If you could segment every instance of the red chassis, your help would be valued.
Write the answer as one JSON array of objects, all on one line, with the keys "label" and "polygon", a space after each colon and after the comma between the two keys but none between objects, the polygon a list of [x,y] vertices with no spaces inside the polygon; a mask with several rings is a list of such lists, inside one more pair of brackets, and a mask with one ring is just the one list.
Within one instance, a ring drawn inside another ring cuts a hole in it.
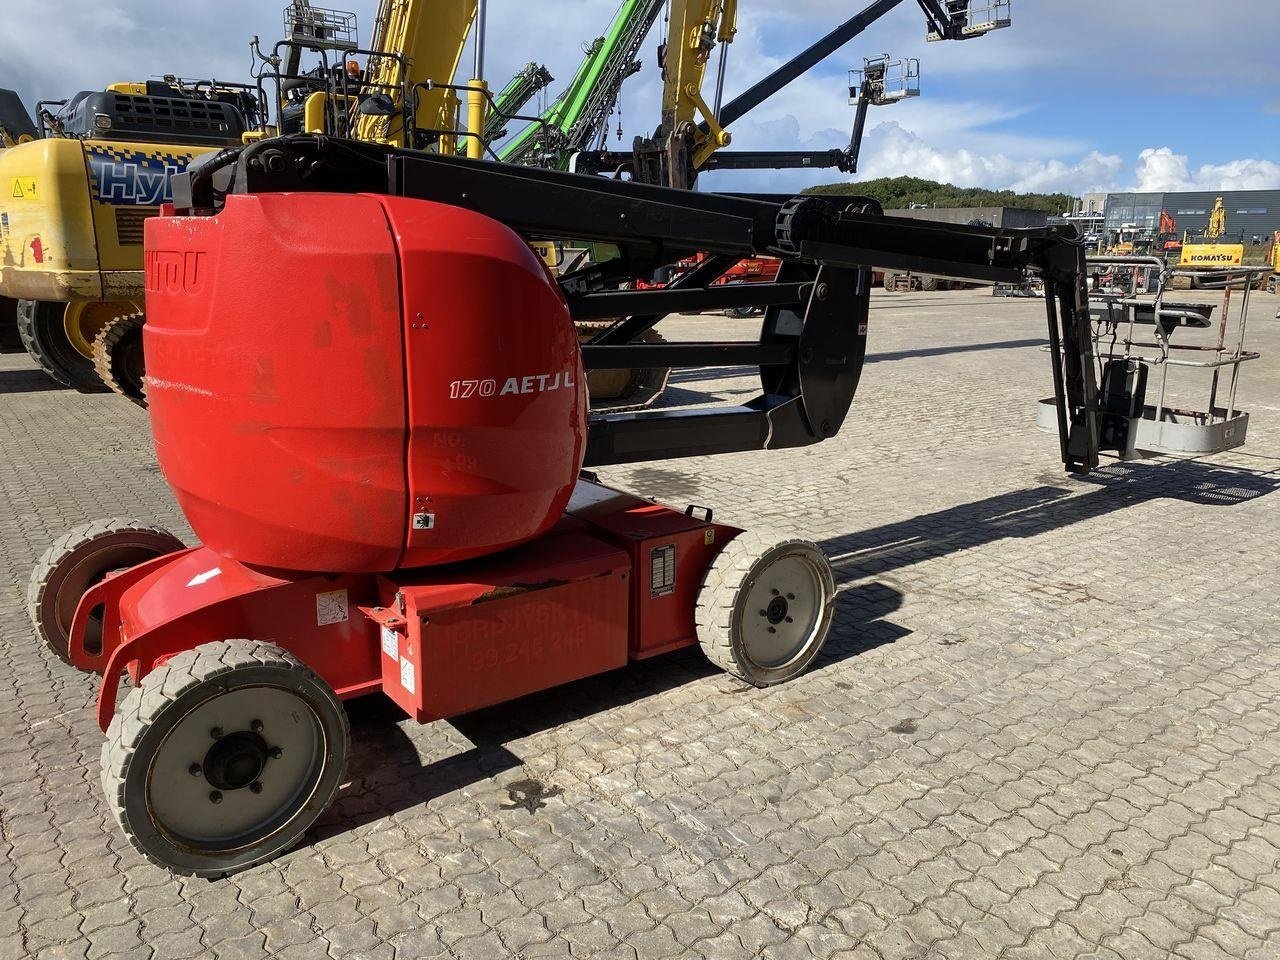
[{"label": "red chassis", "polygon": [[500,554],[447,567],[374,574],[314,575],[251,568],[202,546],[173,553],[112,574],[82,595],[70,631],[70,659],[78,669],[102,673],[97,720],[105,732],[115,712],[121,671],[127,670],[135,684],[174,655],[207,642],[243,636],[272,643],[299,658],[345,699],[381,690],[420,722],[458,715],[696,643],[695,612],[698,590],[714,557],[740,530],[703,519],[587,481],[581,481],[563,518],[545,537]]}]

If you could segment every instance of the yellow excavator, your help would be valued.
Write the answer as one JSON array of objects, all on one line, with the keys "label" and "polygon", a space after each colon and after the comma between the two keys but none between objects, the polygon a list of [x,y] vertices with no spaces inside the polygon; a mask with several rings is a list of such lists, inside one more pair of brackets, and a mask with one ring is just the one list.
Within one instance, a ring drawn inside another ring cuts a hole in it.
[{"label": "yellow excavator", "polygon": [[1175,285],[1197,288],[1219,288],[1227,283],[1218,272],[1241,266],[1244,262],[1245,248],[1243,243],[1223,242],[1227,232],[1227,220],[1224,198],[1218,197],[1210,213],[1209,220],[1201,236],[1193,237],[1188,233],[1184,238],[1179,264],[1179,268],[1198,272],[1188,277],[1177,278],[1181,281]]},{"label": "yellow excavator", "polygon": [[[38,104],[37,122],[16,136],[8,132],[0,159],[0,297],[15,301],[16,328],[21,344],[51,378],[85,392],[105,389],[93,363],[93,342],[117,319],[142,309],[142,223],[170,199],[169,182],[199,154],[241,143],[242,135],[259,121],[254,91],[244,85],[182,80],[171,76],[162,80],[113,84],[102,91],[84,91],[68,100]],[[0,93],[12,115],[16,94]]]},{"label": "yellow excavator", "polygon": [[[334,72],[325,73],[328,63],[323,63],[315,88],[306,95],[301,129],[307,132],[322,132],[405,147],[423,146],[412,141],[414,134],[434,132],[432,148],[447,153],[468,152],[467,144],[458,148],[458,111],[460,102],[453,81],[477,11],[477,0],[380,0],[371,46],[364,50],[343,41],[346,32],[333,27],[345,14],[295,1],[285,13],[291,39],[283,42],[295,60],[303,49],[319,53],[332,48],[347,57],[363,56],[363,69],[356,59],[348,59],[336,74],[340,82],[331,82]],[[484,82],[476,78],[468,86],[483,92]],[[285,85],[307,79],[284,76]],[[279,66],[279,58],[264,58],[270,65]],[[483,107],[483,95],[476,101]]]},{"label": "yellow excavator", "polygon": [[[16,92],[9,90],[0,90],[0,153],[9,148],[34,140],[38,133],[29,115]],[[0,294],[0,353],[19,353],[25,351],[17,327],[17,300]],[[0,220],[0,233],[4,232],[5,224]]]},{"label": "yellow excavator", "polygon": [[[476,0],[382,0],[371,48],[359,50],[354,15],[311,6],[306,0],[295,0],[285,11],[287,36],[265,55],[256,37],[252,47],[268,69],[256,78],[254,124],[223,121],[218,147],[291,130],[323,131],[399,144],[407,142],[404,93],[412,92],[418,111],[408,129],[451,126],[457,102],[448,89],[432,87],[427,81],[451,77],[457,68],[476,9]],[[141,220],[157,211],[156,203],[168,201],[171,177],[185,169],[201,151],[169,148],[153,150],[168,165],[150,173],[148,202],[129,212],[137,227],[124,246],[120,237],[82,229],[81,261],[111,267],[79,279],[80,288],[68,288],[70,269],[47,280],[57,287],[23,287],[30,303],[50,303],[34,308],[48,341],[60,318],[70,350],[63,347],[60,364],[47,364],[50,373],[75,372],[72,385],[85,390],[106,386],[145,407],[143,342]],[[80,197],[76,210],[64,205],[44,211],[39,230],[80,230],[93,199]],[[322,63],[308,72],[300,70],[303,51],[319,52]],[[76,160],[69,149],[60,148],[70,177]],[[267,100],[273,100],[276,125],[268,125]],[[89,142],[71,139],[66,144],[90,150]],[[363,54],[365,67],[350,57]],[[65,290],[64,307],[55,296]]]}]

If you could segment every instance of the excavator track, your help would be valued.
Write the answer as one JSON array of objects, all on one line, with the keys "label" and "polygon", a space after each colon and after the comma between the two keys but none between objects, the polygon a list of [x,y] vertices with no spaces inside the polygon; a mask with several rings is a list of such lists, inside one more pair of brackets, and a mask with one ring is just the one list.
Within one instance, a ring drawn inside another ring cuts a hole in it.
[{"label": "excavator track", "polygon": [[[625,370],[596,370],[588,373],[587,382],[591,413],[615,413],[646,409],[654,404],[664,391],[671,372],[670,368],[633,368]],[[607,319],[595,321],[580,321],[575,324],[580,342],[584,343],[611,326],[615,321]],[[636,343],[666,343],[665,337],[650,329],[636,339]]]},{"label": "excavator track", "polygon": [[141,312],[121,315],[108,322],[94,339],[93,358],[94,368],[104,383],[114,392],[128,398],[143,408],[147,406],[145,394],[143,346],[142,336],[144,316]]}]

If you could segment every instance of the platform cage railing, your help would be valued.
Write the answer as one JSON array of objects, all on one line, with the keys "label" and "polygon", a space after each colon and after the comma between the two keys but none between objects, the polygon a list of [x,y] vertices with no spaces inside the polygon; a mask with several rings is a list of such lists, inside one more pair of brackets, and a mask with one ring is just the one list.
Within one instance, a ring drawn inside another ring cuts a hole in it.
[{"label": "platform cage railing", "polygon": [[920,60],[913,58],[893,59],[887,54],[865,59],[863,68],[849,70],[849,104],[857,106],[864,98],[874,105],[885,105],[920,96]]},{"label": "platform cage railing", "polygon": [[[1012,0],[947,0],[945,6],[950,19],[952,34],[961,37],[973,37],[1010,26],[1012,22]],[[930,30],[927,40],[936,41],[944,39],[943,35],[935,30]]]},{"label": "platform cage railing", "polygon": [[356,13],[313,6],[305,2],[295,2],[286,7],[283,14],[285,36],[295,42],[313,47],[334,50],[353,50],[359,46]]},{"label": "platform cage railing", "polygon": [[[1091,315],[1101,405],[1105,411],[1126,421],[1120,459],[1133,459],[1156,454],[1209,456],[1244,444],[1250,416],[1236,405],[1243,364],[1260,358],[1260,353],[1245,349],[1250,293],[1266,268],[1236,267],[1214,272],[1224,283],[1219,304],[1209,299],[1172,300],[1168,295],[1177,279],[1195,275],[1196,271],[1169,265],[1159,256],[1101,256],[1088,258]],[[1194,396],[1198,388],[1175,381],[1174,373],[1207,373],[1207,395],[1203,405],[1184,406],[1180,398]],[[1039,422],[1042,429],[1056,425],[1054,409],[1041,402]],[[1170,400],[1175,389],[1179,400]]]}]

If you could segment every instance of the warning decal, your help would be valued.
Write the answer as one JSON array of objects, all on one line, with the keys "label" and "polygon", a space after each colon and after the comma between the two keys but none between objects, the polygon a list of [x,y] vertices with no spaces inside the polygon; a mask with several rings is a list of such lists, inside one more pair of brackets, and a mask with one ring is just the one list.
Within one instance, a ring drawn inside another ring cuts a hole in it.
[{"label": "warning decal", "polygon": [[16,199],[35,200],[37,196],[36,183],[36,177],[13,177],[11,181],[10,197]]},{"label": "warning decal", "polygon": [[347,590],[342,589],[333,591],[318,593],[316,597],[317,625],[322,626],[346,621],[349,619]]}]

